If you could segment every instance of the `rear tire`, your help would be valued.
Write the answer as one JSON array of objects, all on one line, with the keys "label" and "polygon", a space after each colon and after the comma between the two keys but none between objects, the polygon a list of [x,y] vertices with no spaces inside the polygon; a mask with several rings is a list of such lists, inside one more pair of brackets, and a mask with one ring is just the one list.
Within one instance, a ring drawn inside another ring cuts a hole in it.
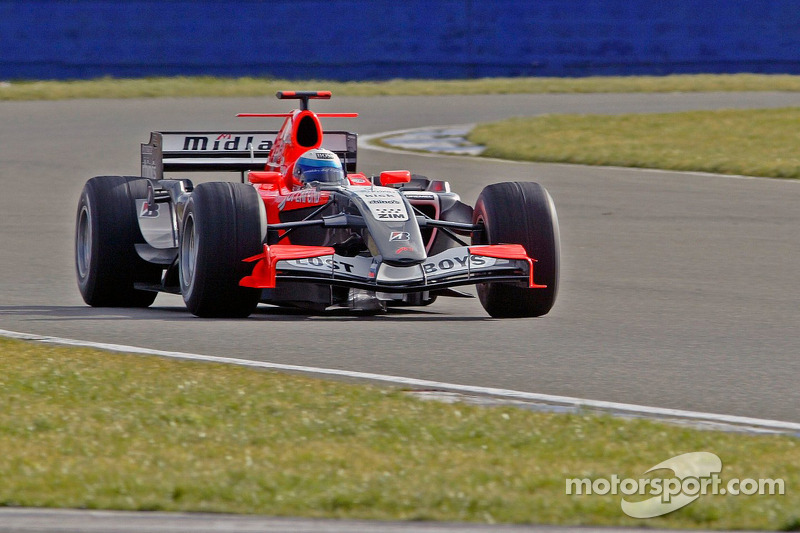
[{"label": "rear tire", "polygon": [[78,285],[85,303],[95,307],[147,307],[155,300],[157,292],[134,289],[134,283],[157,283],[161,280],[162,267],[145,262],[135,251],[135,244],[145,242],[139,227],[135,204],[136,198],[145,198],[147,190],[147,180],[139,178],[116,176],[93,177],[86,183],[79,201],[76,218],[75,261]]},{"label": "rear tire", "polygon": [[239,281],[252,272],[252,264],[244,263],[243,259],[263,252],[261,232],[261,198],[253,187],[245,184],[222,182],[202,183],[196,187],[185,207],[182,220],[179,253],[179,270],[181,291],[188,310],[199,317],[247,317],[254,311],[260,299],[261,290],[241,287]]},{"label": "rear tire", "polygon": [[476,288],[482,305],[491,316],[496,318],[535,317],[547,314],[555,303],[558,289],[560,260],[560,242],[558,221],[552,198],[543,186],[532,182],[508,182],[489,185],[481,193],[474,209],[473,224],[483,224],[485,231],[473,233],[473,244],[520,244],[524,246],[529,256],[536,260],[534,269],[535,283],[547,285],[546,289],[532,289],[513,284],[499,282],[480,284]]}]

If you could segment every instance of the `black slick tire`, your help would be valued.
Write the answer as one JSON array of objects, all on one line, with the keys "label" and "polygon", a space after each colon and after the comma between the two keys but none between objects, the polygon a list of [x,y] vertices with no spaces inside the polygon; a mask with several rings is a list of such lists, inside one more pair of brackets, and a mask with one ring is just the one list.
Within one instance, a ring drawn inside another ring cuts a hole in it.
[{"label": "black slick tire", "polygon": [[82,191],[77,209],[75,243],[75,264],[79,289],[85,302],[93,307],[146,307],[153,303],[158,293],[134,288],[135,283],[159,283],[163,269],[158,265],[150,264],[140,258],[135,249],[135,244],[145,242],[138,225],[135,200],[146,196],[147,180],[139,178],[118,176],[99,176],[89,180]]},{"label": "black slick tire", "polygon": [[497,318],[536,317],[548,314],[555,302],[558,290],[560,259],[560,242],[558,221],[552,198],[543,186],[532,182],[504,182],[490,185],[483,189],[476,203],[473,215],[473,223],[483,225],[484,229],[473,234],[473,244],[520,244],[524,246],[529,256],[537,260],[534,268],[535,282],[548,286],[544,289],[532,289],[513,284],[499,282],[479,284],[476,289],[482,305],[491,316]]},{"label": "black slick tire", "polygon": [[253,187],[245,184],[222,182],[213,182],[197,185],[184,209],[181,226],[179,254],[179,268],[181,293],[189,311],[198,317],[247,317],[255,310],[261,295],[261,290],[239,286],[239,281],[252,272],[253,264],[242,262],[246,258],[262,252],[260,197]]}]

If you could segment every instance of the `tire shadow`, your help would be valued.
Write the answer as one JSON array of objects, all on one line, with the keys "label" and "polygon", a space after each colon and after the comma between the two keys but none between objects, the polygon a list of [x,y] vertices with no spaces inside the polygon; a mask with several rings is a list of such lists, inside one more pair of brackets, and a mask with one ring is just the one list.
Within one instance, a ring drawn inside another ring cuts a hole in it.
[{"label": "tire shadow", "polygon": [[444,322],[451,323],[480,322],[496,320],[488,316],[467,316],[441,313],[429,308],[416,309],[400,308],[389,308],[386,312],[375,314],[359,313],[344,309],[321,311],[270,306],[261,304],[249,318],[202,318],[193,316],[184,306],[162,306],[154,305],[148,308],[127,308],[76,306],[36,305],[0,306],[0,319],[16,317],[26,322],[67,321],[112,321],[125,320],[181,322],[188,321],[242,322],[252,321],[277,322],[325,321],[378,323],[382,321],[397,322]]}]

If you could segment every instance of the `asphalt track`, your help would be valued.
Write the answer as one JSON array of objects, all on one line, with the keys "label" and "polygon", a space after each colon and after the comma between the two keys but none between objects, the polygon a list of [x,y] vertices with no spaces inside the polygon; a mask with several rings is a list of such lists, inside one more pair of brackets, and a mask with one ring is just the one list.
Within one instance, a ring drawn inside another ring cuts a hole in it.
[{"label": "asphalt track", "polygon": [[[85,533],[311,533],[536,533],[621,533],[630,532],[631,528],[611,528],[473,524],[433,522],[384,522],[349,520],[330,520],[291,518],[270,518],[255,516],[189,513],[83,511],[44,509],[0,509],[0,531],[11,533],[71,533],[78,531]],[[648,533],[665,533],[671,530],[647,529]],[[707,533],[701,530],[693,530],[697,533]]]},{"label": "asphalt track", "polygon": [[[361,149],[359,167],[366,172],[400,168],[449,180],[466,201],[473,202],[485,184],[507,180],[536,180],[547,187],[555,199],[561,225],[563,265],[559,299],[550,315],[539,319],[490,320],[476,300],[439,299],[432,307],[398,311],[372,318],[333,314],[310,315],[263,306],[247,320],[205,320],[190,316],[177,296],[160,295],[150,310],[92,309],[83,304],[74,281],[72,249],[76,203],[84,181],[95,174],[138,174],[139,143],[146,141],[151,130],[274,128],[275,120],[236,119],[239,111],[285,111],[292,105],[269,98],[243,99],[170,99],[0,103],[0,329],[204,354],[359,371],[634,404],[800,422],[800,392],[795,381],[800,369],[798,260],[800,256],[800,182],[563,165],[505,163],[480,159],[391,154]],[[607,95],[528,95],[520,96],[340,98],[314,105],[321,111],[359,111],[359,120],[327,119],[326,126],[370,133],[431,125],[458,124],[550,112],[612,113],[746,107],[800,106],[798,93]]]}]

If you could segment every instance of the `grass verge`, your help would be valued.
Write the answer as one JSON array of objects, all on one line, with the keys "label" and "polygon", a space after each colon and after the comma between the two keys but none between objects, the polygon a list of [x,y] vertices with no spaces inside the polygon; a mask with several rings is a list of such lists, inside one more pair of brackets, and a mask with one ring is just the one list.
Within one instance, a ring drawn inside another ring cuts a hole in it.
[{"label": "grass verge", "polygon": [[104,78],[91,80],[59,81],[8,81],[0,83],[0,100],[50,100],[84,98],[199,97],[262,96],[274,94],[278,90],[314,90],[321,89],[332,90],[336,96],[423,95],[554,93],[671,92],[754,91],[800,91],[800,76],[778,75],[736,74],[732,75],[691,75],[567,78],[491,78],[471,80],[394,80],[378,82],[337,82],[321,80],[282,80],[266,78],[235,78],[189,77],[131,79]]},{"label": "grass verge", "polygon": [[518,160],[668,169],[787,178],[800,178],[800,152],[796,149],[800,144],[800,108],[779,109],[702,111],[658,114],[594,115],[549,115],[525,118],[516,118],[477,126],[469,136],[469,141],[488,147],[482,156]]},{"label": "grass verge", "polygon": [[[756,436],[702,431],[647,421],[584,414],[572,415],[531,412],[509,407],[485,408],[417,400],[393,389],[360,386],[214,364],[193,363],[34,344],[0,338],[0,405],[0,505],[248,513],[318,517],[570,524],[614,524],[627,526],[780,529],[797,524],[800,505],[800,439],[786,436]],[[640,477],[649,467],[680,453],[706,450],[723,458],[723,478],[784,478],[785,496],[707,496],[665,517],[639,522],[622,514],[619,496],[566,496],[566,478]]]}]

